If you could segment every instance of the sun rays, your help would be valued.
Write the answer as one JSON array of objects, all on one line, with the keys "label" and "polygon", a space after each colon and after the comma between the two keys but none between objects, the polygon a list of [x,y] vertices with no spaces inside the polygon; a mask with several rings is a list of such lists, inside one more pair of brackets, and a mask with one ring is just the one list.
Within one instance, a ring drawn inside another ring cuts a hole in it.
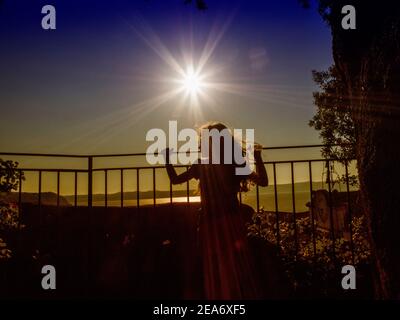
[{"label": "sun rays", "polygon": [[[136,70],[130,77],[126,77],[126,81],[131,81],[133,88],[137,82],[145,89],[140,93],[141,99],[136,98],[134,103],[123,106],[113,106],[108,113],[93,117],[84,124],[85,130],[74,142],[88,138],[96,141],[96,145],[100,145],[134,129],[140,123],[144,123],[156,113],[165,113],[165,109],[172,118],[184,118],[195,125],[214,117],[219,117],[230,110],[232,100],[236,103],[238,99],[231,97],[239,97],[245,101],[243,108],[251,108],[250,100],[260,104],[264,104],[270,108],[279,107],[285,107],[289,103],[298,108],[303,105],[302,101],[306,100],[300,93],[302,88],[295,88],[289,85],[268,85],[264,81],[258,82],[251,73],[243,75],[243,67],[246,63],[245,57],[230,59],[221,59],[221,51],[225,56],[226,46],[220,46],[233,18],[233,14],[225,20],[219,19],[222,23],[213,25],[208,32],[205,40],[199,42],[191,28],[184,29],[185,36],[191,40],[181,42],[180,46],[170,39],[160,37],[150,25],[141,17],[137,17],[126,23],[136,36],[136,41],[140,41],[147,46],[148,53],[143,61],[133,61],[137,66]],[[173,39],[179,39],[179,34],[175,34]],[[81,127],[76,131],[84,131]]]}]

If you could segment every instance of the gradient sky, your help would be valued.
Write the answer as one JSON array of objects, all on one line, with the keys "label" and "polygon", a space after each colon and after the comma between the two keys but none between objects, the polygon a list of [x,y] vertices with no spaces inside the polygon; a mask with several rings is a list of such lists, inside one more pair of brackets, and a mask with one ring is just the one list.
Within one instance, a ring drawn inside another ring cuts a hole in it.
[{"label": "gradient sky", "polygon": [[[254,128],[257,141],[267,146],[319,143],[317,133],[307,125],[315,110],[312,101],[312,93],[315,89],[311,76],[311,69],[324,70],[332,63],[330,31],[318,15],[315,8],[303,10],[295,0],[271,1],[260,0],[226,1],[209,1],[209,10],[201,12],[179,0],[156,0],[76,1],[4,0],[0,8],[0,89],[1,113],[0,150],[16,152],[80,153],[116,153],[143,152],[146,147],[145,133],[153,127],[167,128],[169,120],[177,120],[180,127],[193,127],[209,120],[220,120],[235,128]],[[194,61],[198,60],[207,42],[216,45],[205,67],[208,72],[216,71],[212,81],[226,84],[227,92],[210,89],[205,90],[209,99],[200,100],[200,105],[195,109],[179,95],[169,100],[157,98],[170,90],[175,90],[177,85],[165,79],[178,76],[153,49],[162,50],[161,56],[168,52],[182,67],[186,67],[184,57],[193,57]],[[54,32],[41,29],[41,7],[46,4],[53,4],[57,11],[57,28]]]}]

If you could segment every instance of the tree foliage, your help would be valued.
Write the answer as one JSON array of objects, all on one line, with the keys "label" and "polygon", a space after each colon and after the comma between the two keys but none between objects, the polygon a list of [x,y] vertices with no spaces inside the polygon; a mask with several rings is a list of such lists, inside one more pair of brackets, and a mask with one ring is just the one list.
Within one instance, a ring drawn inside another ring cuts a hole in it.
[{"label": "tree foliage", "polygon": [[336,160],[330,163],[331,174],[337,176],[336,180],[330,177],[332,184],[339,183],[347,184],[347,182],[352,186],[358,186],[358,177],[353,174],[348,175],[344,174],[341,175],[335,171],[335,162],[346,165],[352,160],[356,158],[356,137],[355,126],[351,114],[349,102],[346,93],[346,88],[341,80],[335,65],[332,65],[327,71],[312,71],[314,82],[318,85],[320,90],[313,93],[314,103],[317,108],[316,113],[309,122],[309,126],[317,130],[323,143],[322,152],[322,156],[326,158]]},{"label": "tree foliage", "polygon": [[317,111],[313,118],[310,120],[309,125],[318,131],[324,145],[322,152],[324,157],[337,160],[342,163],[344,159],[354,159],[356,155],[355,150],[356,139],[354,123],[352,119],[348,100],[345,91],[344,84],[340,79],[336,67],[332,65],[328,70],[319,72],[314,70],[313,75],[314,82],[319,86],[320,91],[314,92],[313,96]]},{"label": "tree foliage", "polygon": [[[13,230],[17,230],[22,227],[19,222],[19,210],[18,206],[14,203],[10,203],[0,200],[0,259],[7,259],[11,257],[11,251],[8,247],[6,242],[4,238],[6,233]],[[18,172],[17,168],[19,163],[9,160],[5,161],[0,158],[0,193],[8,193],[17,190],[20,183],[24,178],[23,174]]]},{"label": "tree foliage", "polygon": [[[18,163],[10,160],[4,160],[0,159],[0,192],[9,192],[17,190],[20,180],[19,172],[17,171]],[[22,178],[23,180],[23,175]]]},{"label": "tree foliage", "polygon": [[[382,299],[393,299],[400,297],[400,252],[396,244],[400,242],[398,210],[400,203],[398,184],[400,180],[400,172],[398,168],[400,157],[396,143],[400,134],[399,118],[400,112],[400,7],[396,1],[382,0],[377,5],[374,1],[356,0],[318,0],[319,12],[331,29],[332,41],[332,54],[339,78],[346,88],[346,96],[350,97],[348,104],[355,127],[356,155],[361,197],[373,249],[374,265],[375,269],[373,273],[376,297]],[[348,30],[342,27],[342,8],[346,5],[352,5],[356,9],[357,19],[356,29]]]}]

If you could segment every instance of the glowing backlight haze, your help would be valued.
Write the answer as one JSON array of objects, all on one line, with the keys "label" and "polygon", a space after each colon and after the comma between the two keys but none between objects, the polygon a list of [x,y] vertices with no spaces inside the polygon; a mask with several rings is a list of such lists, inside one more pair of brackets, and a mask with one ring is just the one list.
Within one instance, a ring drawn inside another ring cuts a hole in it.
[{"label": "glowing backlight haze", "polygon": [[202,77],[197,70],[196,72],[193,67],[189,66],[182,80],[182,83],[183,87],[186,91],[188,93],[192,95],[197,95],[200,91],[204,84],[202,80]]}]

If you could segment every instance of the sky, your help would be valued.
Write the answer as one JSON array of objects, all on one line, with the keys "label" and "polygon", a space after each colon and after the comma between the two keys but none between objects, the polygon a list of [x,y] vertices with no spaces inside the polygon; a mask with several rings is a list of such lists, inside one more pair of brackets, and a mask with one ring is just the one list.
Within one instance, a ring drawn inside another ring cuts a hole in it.
[{"label": "sky", "polygon": [[[312,95],[317,88],[312,79],[311,70],[326,70],[332,63],[330,31],[317,12],[315,5],[309,9],[303,9],[296,0],[208,0],[208,10],[200,12],[192,5],[185,5],[183,0],[122,0],[106,1],[84,0],[3,0],[0,4],[0,152],[75,154],[102,154],[143,153],[151,143],[146,141],[146,133],[153,128],[168,129],[168,121],[177,120],[179,129],[196,128],[208,121],[221,121],[231,128],[255,130],[255,140],[264,146],[306,145],[320,143],[317,132],[307,125],[315,112]],[[87,164],[84,160],[67,160],[63,158],[17,158],[21,168],[86,168]],[[318,149],[294,150],[283,152],[270,151],[262,153],[264,160],[307,159],[319,157]],[[202,79],[202,88],[194,96],[182,89],[182,82],[191,65]],[[144,158],[107,158],[96,160],[95,167],[146,165]],[[43,30],[42,25],[42,6],[52,4],[56,10],[56,30]],[[56,191],[56,173],[43,173],[42,191]],[[37,192],[38,173],[28,173],[22,189],[28,192]],[[61,193],[68,194],[73,192],[73,176],[62,173]],[[109,172],[109,192],[119,192],[119,172]],[[140,190],[151,190],[151,171],[144,170]],[[283,164],[277,183],[290,183],[290,168]],[[158,189],[168,188],[168,180],[164,171],[160,169],[157,174]],[[94,192],[104,192],[104,174],[94,177]],[[298,167],[296,171],[296,181],[308,181],[308,169]],[[87,178],[83,173],[78,182],[78,193],[87,193]],[[320,179],[323,168],[321,164],[314,174],[314,179]],[[135,179],[126,177],[125,181],[132,184]]]},{"label": "sky", "polygon": [[[177,120],[179,129],[196,127],[207,121],[217,120],[239,129],[254,128],[257,142],[265,146],[274,146],[319,143],[318,133],[307,125],[315,111],[312,101],[312,92],[316,90],[310,71],[327,69],[332,62],[330,32],[314,8],[303,10],[296,0],[270,1],[260,0],[208,1],[209,10],[201,12],[179,0],[154,0],[76,1],[4,0],[0,6],[0,103],[1,109],[0,150],[10,152],[72,153],[80,154],[144,152],[149,143],[144,139],[148,130],[154,128],[168,129],[168,120]],[[196,69],[200,61],[205,61],[203,71],[208,77],[209,85],[198,98],[196,105],[181,92],[177,93],[178,84],[172,80],[182,76],[174,69],[174,63],[186,70],[190,60]],[[41,29],[42,7],[51,3],[56,9],[56,30]]]}]

